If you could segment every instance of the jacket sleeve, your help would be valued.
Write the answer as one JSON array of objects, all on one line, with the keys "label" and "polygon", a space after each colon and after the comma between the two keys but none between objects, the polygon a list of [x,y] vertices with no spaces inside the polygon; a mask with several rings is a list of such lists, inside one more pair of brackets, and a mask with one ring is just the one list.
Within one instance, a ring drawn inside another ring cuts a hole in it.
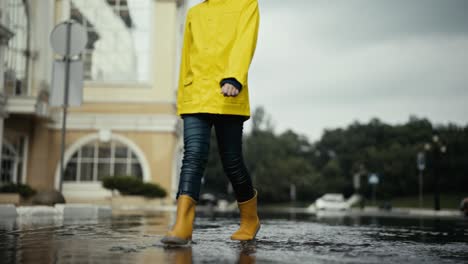
[{"label": "jacket sleeve", "polygon": [[242,84],[234,78],[226,78],[222,80],[221,79],[220,86],[222,87],[227,83],[232,85],[240,92],[242,88]]},{"label": "jacket sleeve", "polygon": [[180,98],[180,94],[184,86],[185,85],[192,81],[192,80],[186,78],[190,78],[189,71],[189,67],[190,63],[189,59],[190,49],[192,41],[191,24],[190,26],[191,16],[190,11],[189,11],[186,17],[185,25],[184,30],[183,44],[181,57],[179,73],[178,94],[178,100],[182,99]]},{"label": "jacket sleeve", "polygon": [[237,28],[237,34],[233,44],[226,72],[223,79],[230,78],[235,78],[242,86],[246,86],[248,77],[248,73],[251,62],[255,52],[257,42],[260,16],[259,18],[258,0],[247,0],[247,4],[241,12]]}]

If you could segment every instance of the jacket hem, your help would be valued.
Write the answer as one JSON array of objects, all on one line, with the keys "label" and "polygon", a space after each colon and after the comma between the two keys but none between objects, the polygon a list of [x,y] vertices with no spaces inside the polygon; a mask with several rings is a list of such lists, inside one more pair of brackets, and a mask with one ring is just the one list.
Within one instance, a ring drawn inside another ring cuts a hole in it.
[{"label": "jacket hem", "polygon": [[183,114],[204,113],[218,114],[235,115],[245,116],[247,121],[250,117],[250,110],[248,106],[243,107],[240,105],[236,105],[232,104],[234,105],[225,105],[221,108],[217,107],[187,107],[186,105],[182,108],[186,108],[183,110],[178,110],[181,108],[179,107],[178,106],[177,115],[181,116]]}]

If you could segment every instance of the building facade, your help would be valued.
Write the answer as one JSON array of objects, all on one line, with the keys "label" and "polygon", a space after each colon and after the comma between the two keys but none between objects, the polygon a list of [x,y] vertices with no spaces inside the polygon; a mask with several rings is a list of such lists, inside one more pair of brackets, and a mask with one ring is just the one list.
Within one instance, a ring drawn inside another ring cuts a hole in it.
[{"label": "building facade", "polygon": [[54,56],[49,43],[49,34],[57,23],[71,19],[83,25],[89,38],[85,50],[81,55],[84,65],[84,77],[83,104],[78,107],[70,107],[68,111],[65,151],[65,173],[63,181],[63,194],[68,201],[95,201],[109,197],[110,193],[101,187],[101,179],[106,176],[128,175],[161,185],[170,195],[167,200],[173,199],[177,184],[181,155],[180,122],[175,109],[179,55],[186,5],[185,1],[162,0],[2,0],[0,6],[1,15],[0,32],[0,74],[0,122],[2,145],[1,183],[12,182],[25,183],[38,190],[58,189],[60,184],[60,153],[63,110],[48,106],[48,98],[55,91],[51,88]]}]

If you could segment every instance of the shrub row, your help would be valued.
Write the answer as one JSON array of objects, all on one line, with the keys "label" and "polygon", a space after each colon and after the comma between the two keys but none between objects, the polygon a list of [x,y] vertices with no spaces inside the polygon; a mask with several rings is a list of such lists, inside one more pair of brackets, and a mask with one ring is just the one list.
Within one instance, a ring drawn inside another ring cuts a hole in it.
[{"label": "shrub row", "polygon": [[24,198],[28,198],[32,196],[36,193],[36,190],[35,190],[28,185],[19,183],[7,183],[7,184],[0,186],[0,193],[16,193],[20,194],[20,196]]},{"label": "shrub row", "polygon": [[167,193],[162,187],[157,184],[150,183],[146,183],[142,182],[139,178],[132,176],[108,176],[103,178],[102,183],[104,188],[111,190],[118,190],[121,194],[128,195],[140,195],[149,198],[161,198],[166,197]]}]

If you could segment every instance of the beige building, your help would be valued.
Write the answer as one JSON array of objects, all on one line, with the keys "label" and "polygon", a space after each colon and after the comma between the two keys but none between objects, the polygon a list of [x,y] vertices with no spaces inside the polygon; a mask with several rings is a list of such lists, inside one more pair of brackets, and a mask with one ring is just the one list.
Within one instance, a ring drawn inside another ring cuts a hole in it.
[{"label": "beige building", "polygon": [[48,106],[48,99],[52,91],[51,85],[54,55],[49,45],[49,35],[55,25],[70,18],[82,24],[87,29],[88,43],[82,55],[85,81],[83,93],[83,104],[78,107],[69,107],[65,153],[65,175],[63,183],[63,193],[68,201],[92,201],[109,197],[110,193],[101,187],[100,179],[105,176],[130,175],[148,182],[158,183],[171,194],[167,199],[173,199],[176,190],[182,148],[179,134],[180,122],[175,109],[179,54],[186,6],[185,1],[166,0],[1,0],[0,5],[0,136],[2,143],[1,183],[10,182],[26,183],[38,190],[58,189],[60,180],[60,158],[62,109]]}]

